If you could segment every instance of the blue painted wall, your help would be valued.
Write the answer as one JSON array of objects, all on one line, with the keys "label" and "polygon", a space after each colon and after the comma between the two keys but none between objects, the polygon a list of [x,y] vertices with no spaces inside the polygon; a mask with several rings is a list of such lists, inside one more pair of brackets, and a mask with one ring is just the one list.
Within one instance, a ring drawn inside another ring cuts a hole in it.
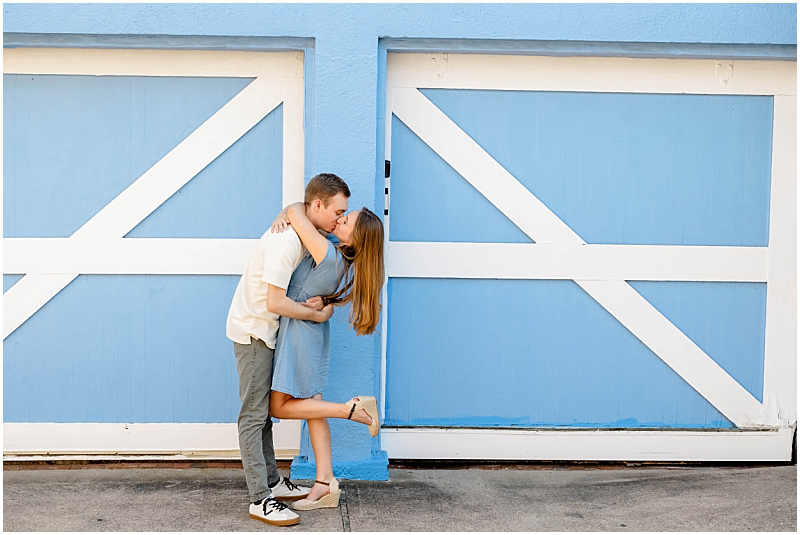
[{"label": "blue painted wall", "polygon": [[[328,170],[346,178],[353,191],[352,206],[382,207],[384,91],[386,48],[446,51],[475,50],[511,53],[538,51],[615,55],[642,54],[666,57],[796,57],[796,6],[791,4],[402,4],[363,5],[309,4],[5,4],[3,8],[6,43],[30,46],[56,45],[266,49],[302,48],[306,49],[306,176]],[[381,344],[378,336],[357,339],[338,318],[334,320],[332,366],[328,398],[341,399],[377,391]],[[334,459],[352,460],[367,459],[381,447],[356,429],[334,423]],[[164,221],[154,220],[133,231],[142,235],[187,235],[188,229],[172,228]],[[130,281],[132,295],[150,292],[151,285],[166,288],[166,281]],[[245,224],[247,237],[257,235],[264,227],[261,215]],[[222,221],[200,232],[225,236],[235,233]],[[6,228],[6,236],[23,231],[22,226]],[[79,282],[82,277],[72,285],[106,284],[100,280]],[[226,309],[222,298],[205,305]],[[20,214],[5,214],[4,223],[18,220]],[[48,227],[36,228],[37,232],[66,232]],[[298,44],[297,38],[313,39],[313,44]],[[169,200],[176,212],[180,210],[177,200]],[[14,278],[4,277],[4,287]]]},{"label": "blue painted wall", "polygon": [[358,36],[380,36],[413,38],[512,39],[686,43],[723,43],[796,44],[796,7],[790,4],[441,4],[299,4],[252,4],[240,5],[218,4],[37,4],[11,4],[4,5],[4,32],[62,34],[240,36],[295,36],[349,42],[357,49]]}]

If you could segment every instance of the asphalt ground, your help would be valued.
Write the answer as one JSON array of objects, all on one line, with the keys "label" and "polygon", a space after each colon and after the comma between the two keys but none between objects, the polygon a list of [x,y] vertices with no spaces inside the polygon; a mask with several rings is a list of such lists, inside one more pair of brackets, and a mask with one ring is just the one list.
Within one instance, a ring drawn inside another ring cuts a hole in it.
[{"label": "asphalt ground", "polygon": [[338,508],[301,512],[301,523],[291,527],[274,527],[249,518],[245,480],[241,468],[160,468],[113,470],[93,468],[65,470],[3,470],[3,525],[5,531],[263,531],[290,532],[377,531],[797,531],[797,465],[751,467],[664,467],[627,469],[495,467],[491,469],[391,469],[389,482],[341,481],[343,492]]}]

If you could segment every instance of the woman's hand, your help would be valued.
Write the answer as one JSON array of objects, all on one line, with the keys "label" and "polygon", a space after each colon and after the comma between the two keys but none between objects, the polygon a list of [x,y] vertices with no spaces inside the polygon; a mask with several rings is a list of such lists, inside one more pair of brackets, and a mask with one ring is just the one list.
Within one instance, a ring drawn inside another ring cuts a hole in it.
[{"label": "woman's hand", "polygon": [[288,213],[293,206],[297,208],[304,207],[304,203],[298,202],[287,206],[280,212],[273,223],[271,227],[271,232],[275,232],[280,233],[286,231],[291,224]]},{"label": "woman's hand", "polygon": [[319,311],[323,310],[324,306],[323,300],[321,296],[315,296],[308,299],[300,305]]},{"label": "woman's hand", "polygon": [[281,233],[287,230],[290,223],[288,216],[288,206],[280,212],[274,221],[271,227],[271,232],[276,233]]}]

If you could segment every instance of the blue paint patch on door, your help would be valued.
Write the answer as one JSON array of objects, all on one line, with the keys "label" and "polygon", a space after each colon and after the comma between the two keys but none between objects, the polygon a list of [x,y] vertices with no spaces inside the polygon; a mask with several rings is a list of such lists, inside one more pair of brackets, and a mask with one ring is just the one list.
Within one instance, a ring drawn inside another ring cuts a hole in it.
[{"label": "blue paint patch on door", "polygon": [[[730,428],[731,423],[572,280],[391,279],[388,290],[387,403],[386,426],[570,427]],[[755,374],[739,378],[750,391],[764,380]],[[760,313],[749,310],[728,310],[728,314],[757,317]],[[735,322],[727,322],[723,336],[738,328]],[[740,304],[746,305],[755,299],[745,295]],[[739,363],[758,369],[758,362]],[[748,355],[752,362],[758,355]]]},{"label": "blue paint patch on door", "polygon": [[588,243],[690,245],[764,246],[768,245],[773,102],[770,96],[742,96],[423,89],[423,93],[528,189]]}]

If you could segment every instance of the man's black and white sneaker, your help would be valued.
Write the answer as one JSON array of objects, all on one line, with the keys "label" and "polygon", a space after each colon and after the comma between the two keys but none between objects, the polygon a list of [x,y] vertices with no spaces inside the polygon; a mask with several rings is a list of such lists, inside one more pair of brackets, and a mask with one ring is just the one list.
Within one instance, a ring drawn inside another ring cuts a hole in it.
[{"label": "man's black and white sneaker", "polygon": [[283,526],[296,525],[300,520],[299,515],[290,510],[288,506],[271,497],[262,500],[261,503],[251,503],[249,507],[250,517],[272,525]]},{"label": "man's black and white sneaker", "polygon": [[310,492],[310,488],[300,486],[293,483],[286,477],[282,477],[279,482],[275,487],[270,487],[271,495],[276,499],[284,501],[293,501],[306,498]]}]

